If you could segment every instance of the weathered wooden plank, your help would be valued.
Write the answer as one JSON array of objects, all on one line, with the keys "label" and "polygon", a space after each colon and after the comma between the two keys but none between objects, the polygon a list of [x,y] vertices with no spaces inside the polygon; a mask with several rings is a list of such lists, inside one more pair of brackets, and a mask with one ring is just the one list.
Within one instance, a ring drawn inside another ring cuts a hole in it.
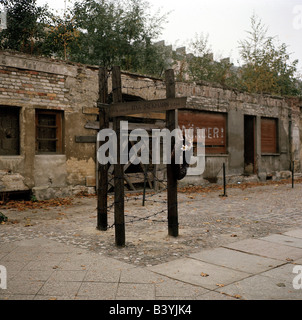
[{"label": "weathered wooden plank", "polygon": [[[141,123],[128,123],[128,128],[130,131],[136,129],[143,129],[147,131],[151,131],[153,129],[161,129],[165,128],[165,124],[164,122],[162,123],[151,124]],[[85,126],[86,129],[90,129],[99,130],[100,126],[98,121],[88,121]],[[111,129],[113,128],[113,124],[111,121],[109,124],[109,128]]]},{"label": "weathered wooden plank", "polygon": [[[170,236],[177,237],[179,233],[178,226],[178,211],[177,188],[177,180],[173,171],[173,166],[168,164],[167,165],[167,184],[168,188],[167,192],[168,208],[168,233]],[[175,70],[171,69],[166,71],[165,75],[166,79],[166,95],[168,99],[175,97],[175,86],[174,71]],[[166,110],[166,122],[167,128],[171,131],[177,127],[177,110]]]},{"label": "weathered wooden plank", "polygon": [[185,108],[187,99],[185,96],[181,98],[172,98],[155,100],[145,101],[136,101],[124,103],[116,103],[112,104],[109,108],[109,117],[125,116],[128,115],[147,112],[156,112],[172,110],[183,108]]},{"label": "weathered wooden plank", "polygon": [[[117,247],[125,247],[125,228],[124,205],[124,172],[122,164],[119,163],[114,165],[114,194],[115,204],[114,208],[115,228],[115,242]],[[122,101],[122,96],[121,73],[119,67],[112,67],[112,79],[113,101],[114,103],[118,103]],[[120,123],[121,118],[117,117],[113,119],[113,128],[117,135],[117,152],[118,162],[120,162],[120,130],[121,132]]]},{"label": "weathered wooden plank", "polygon": [[144,112],[146,113],[132,114],[131,113],[130,117],[137,118],[149,119],[160,120],[165,120],[165,112]]},{"label": "weathered wooden plank", "polygon": [[[104,231],[106,231],[108,222],[107,221],[107,205],[108,183],[108,165],[103,165],[98,162],[98,177],[97,175],[98,182],[97,195],[98,193],[97,212],[97,229]],[[99,103],[107,103],[108,93],[107,69],[101,67],[99,70]],[[107,108],[99,108],[99,129],[101,130],[109,127],[109,122]],[[97,148],[102,145],[103,142],[98,142]]]},{"label": "weathered wooden plank", "polygon": [[98,115],[99,113],[99,108],[89,107],[84,107],[82,108],[82,112],[83,114],[92,115]]}]

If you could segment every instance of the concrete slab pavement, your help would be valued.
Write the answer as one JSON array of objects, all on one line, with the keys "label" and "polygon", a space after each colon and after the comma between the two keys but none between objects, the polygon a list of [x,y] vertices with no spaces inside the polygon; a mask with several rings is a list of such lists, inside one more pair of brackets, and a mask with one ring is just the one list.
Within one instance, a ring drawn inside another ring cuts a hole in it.
[{"label": "concrete slab pavement", "polygon": [[[222,300],[226,299],[267,300],[281,299],[302,300],[302,272],[294,273],[293,268],[298,265],[302,265],[302,229],[288,231],[283,234],[274,234],[263,238],[242,240],[208,250],[204,250],[186,257],[150,267],[140,267],[111,258],[91,251],[60,243],[43,237],[27,240],[11,242],[0,247],[0,264],[6,268],[7,274],[7,289],[0,289],[0,300],[144,300]],[[300,288],[294,289],[293,280]]]}]

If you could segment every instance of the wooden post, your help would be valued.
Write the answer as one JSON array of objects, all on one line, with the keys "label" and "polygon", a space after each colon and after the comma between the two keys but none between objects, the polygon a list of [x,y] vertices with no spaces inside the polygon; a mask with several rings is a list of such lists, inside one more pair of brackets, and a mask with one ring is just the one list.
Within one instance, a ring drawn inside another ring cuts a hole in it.
[{"label": "wooden post", "polygon": [[[121,132],[120,123],[121,117],[114,117],[113,122],[113,128],[117,136],[117,161],[118,163],[114,165],[114,191],[115,195],[114,197],[115,205],[114,209],[115,227],[115,238],[116,246],[121,247],[125,246],[125,231],[124,208],[124,171],[123,166],[120,162],[120,140]],[[121,77],[120,67],[113,67],[112,72],[112,81],[113,99],[113,103],[122,102],[122,98]]]},{"label": "wooden post", "polygon": [[[172,165],[167,164],[167,182],[168,188],[167,192],[168,202],[168,233],[170,236],[177,237],[179,233],[178,230],[178,216],[177,193],[177,180],[173,172]],[[174,70],[171,69],[166,71],[165,75],[166,83],[166,98],[175,98],[175,87]],[[166,112],[166,127],[172,132],[177,126],[177,110],[170,110]],[[172,150],[174,145],[175,140],[171,144]]]},{"label": "wooden post", "polygon": [[[107,209],[108,171],[108,165],[102,165],[98,163],[97,188],[98,201],[97,202],[97,229],[104,231],[108,230],[107,229]],[[108,93],[107,71],[105,68],[99,68],[99,104],[107,104]],[[99,107],[99,129],[101,130],[109,127],[108,111],[106,107]],[[97,142],[97,149],[101,146],[103,142],[99,144]]]}]

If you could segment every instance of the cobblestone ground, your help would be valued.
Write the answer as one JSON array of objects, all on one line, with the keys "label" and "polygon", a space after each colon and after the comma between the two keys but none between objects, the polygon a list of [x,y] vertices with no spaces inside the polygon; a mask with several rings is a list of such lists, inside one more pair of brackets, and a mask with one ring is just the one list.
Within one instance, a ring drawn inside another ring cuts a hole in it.
[{"label": "cobblestone ground", "polygon": [[[204,190],[182,192],[178,194],[179,222],[179,238],[168,237],[166,191],[156,195],[148,194],[144,207],[142,204],[142,195],[128,195],[125,204],[126,234],[126,248],[119,248],[115,247],[115,231],[113,226],[104,232],[96,229],[97,214],[96,207],[96,197],[75,197],[70,199],[70,203],[54,206],[43,205],[35,208],[27,208],[23,206],[15,206],[8,208],[2,205],[0,210],[10,221],[0,225],[0,239],[1,245],[14,241],[42,237],[89,250],[140,266],[148,266],[170,261],[207,248],[212,248],[241,239],[262,237],[272,233],[282,232],[302,227],[302,183],[296,183],[294,190],[290,183],[273,182],[268,185],[227,188],[227,197],[221,197],[222,190]],[[113,212],[112,207],[108,217],[109,226],[113,224]],[[112,202],[112,195],[108,202]]]}]

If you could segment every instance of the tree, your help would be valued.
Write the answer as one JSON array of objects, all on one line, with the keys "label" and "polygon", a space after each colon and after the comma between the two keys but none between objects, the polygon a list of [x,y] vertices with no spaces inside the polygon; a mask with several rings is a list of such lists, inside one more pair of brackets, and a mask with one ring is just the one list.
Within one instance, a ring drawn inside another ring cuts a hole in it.
[{"label": "tree", "polygon": [[5,6],[7,13],[7,28],[0,33],[0,43],[1,49],[8,49],[20,51],[25,53],[36,54],[42,53],[45,34],[45,26],[47,22],[49,14],[48,7],[46,6],[37,6],[36,0],[0,0],[0,3]]},{"label": "tree", "polygon": [[43,48],[44,48],[43,53],[47,55],[53,55],[64,59],[65,60],[70,59],[70,54],[73,49],[78,47],[79,43],[80,31],[76,27],[74,22],[74,18],[70,12],[65,12],[62,18],[58,15],[51,14],[50,17],[51,22],[49,26],[47,26],[47,32]]},{"label": "tree", "polygon": [[[161,55],[160,51],[152,42],[161,32],[161,25],[165,20],[165,16],[158,15],[152,16],[148,11],[148,3],[138,0],[120,0],[116,1],[106,0],[88,0],[84,2],[76,2],[73,11],[75,26],[82,31],[79,39],[80,49],[74,49],[71,54],[72,59],[82,63],[95,64],[109,67],[115,64],[126,70],[153,73],[158,72],[164,58]],[[158,68],[154,67],[159,64]]]},{"label": "tree", "polygon": [[188,71],[190,78],[194,81],[203,81],[219,83],[219,84],[227,86],[235,86],[237,81],[237,76],[232,64],[229,59],[222,59],[219,61],[214,61],[214,55],[212,51],[209,46],[208,37],[201,34],[195,36],[195,39],[191,41],[190,46],[191,55],[189,55],[187,59]]},{"label": "tree", "polygon": [[247,31],[249,35],[247,39],[239,41],[240,55],[244,64],[241,69],[241,83],[243,88],[250,92],[275,94],[284,95],[297,95],[298,93],[296,73],[297,69],[298,60],[290,61],[290,55],[287,51],[288,47],[283,42],[280,46],[276,37],[267,36],[267,28],[257,16],[251,16],[251,31]]}]

